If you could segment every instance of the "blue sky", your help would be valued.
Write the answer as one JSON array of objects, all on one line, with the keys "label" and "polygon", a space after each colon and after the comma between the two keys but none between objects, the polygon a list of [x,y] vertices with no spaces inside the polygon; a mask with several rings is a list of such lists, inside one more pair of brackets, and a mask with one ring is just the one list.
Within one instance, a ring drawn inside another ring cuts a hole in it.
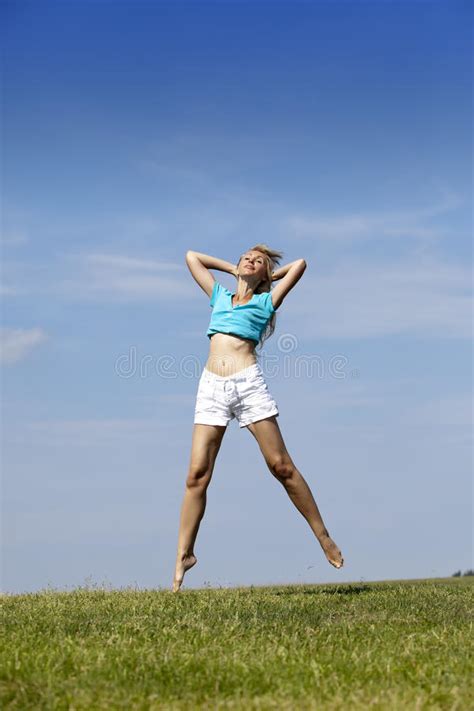
[{"label": "blue sky", "polygon": [[[283,264],[303,256],[308,264],[304,275],[278,311],[276,330],[259,359],[281,413],[278,421],[289,453],[312,489],[329,530],[342,549],[346,563],[341,571],[330,567],[306,522],[268,471],[254,438],[232,420],[221,445],[196,546],[197,565],[185,578],[184,587],[365,580],[443,576],[472,566],[472,288],[471,205],[472,181],[472,5],[451,0],[447,2],[3,2],[4,58],[2,265],[2,390],[3,590],[12,593],[95,583],[113,586],[170,587],[175,560],[180,508],[189,458],[197,384],[208,353],[209,302],[184,265],[188,248],[235,262],[244,250],[261,241],[284,252]],[[234,277],[214,270],[214,277],[232,289]],[[313,372],[299,367],[311,360]]]}]

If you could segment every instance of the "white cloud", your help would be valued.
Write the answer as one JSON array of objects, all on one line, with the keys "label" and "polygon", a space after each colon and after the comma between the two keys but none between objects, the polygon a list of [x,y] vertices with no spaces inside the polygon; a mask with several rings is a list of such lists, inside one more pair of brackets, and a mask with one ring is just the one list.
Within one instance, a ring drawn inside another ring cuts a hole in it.
[{"label": "white cloud", "polygon": [[20,294],[25,293],[23,289],[19,289],[16,287],[12,287],[5,285],[0,285],[0,295],[3,296],[12,296]]},{"label": "white cloud", "polygon": [[32,350],[47,339],[47,335],[41,328],[25,329],[13,329],[3,328],[0,333],[0,362],[9,365],[16,363],[26,358]]},{"label": "white cloud", "polygon": [[151,259],[140,259],[128,256],[109,254],[98,254],[87,254],[84,258],[93,268],[114,269],[121,269],[125,271],[136,270],[161,272],[159,271],[183,271],[183,265],[175,262],[167,262]]},{"label": "white cloud", "polygon": [[23,432],[18,432],[14,438],[16,442],[23,440],[29,443],[36,444],[48,444],[56,446],[64,445],[93,446],[104,444],[108,446],[118,443],[145,443],[156,444],[160,433],[168,429],[175,430],[176,426],[168,422],[163,422],[163,418],[159,419],[144,418],[128,419],[115,419],[55,420],[44,420],[25,423]]},{"label": "white cloud", "polygon": [[415,238],[428,239],[443,236],[440,227],[425,225],[425,221],[455,209],[463,204],[462,198],[454,193],[446,193],[439,201],[425,207],[414,210],[403,210],[379,212],[363,212],[346,215],[327,215],[319,214],[307,216],[298,215],[290,217],[285,220],[285,228],[295,237],[336,240],[353,242],[362,240],[379,239],[383,237]]},{"label": "white cloud", "polygon": [[[115,546],[119,540],[129,545],[133,543],[142,544],[152,536],[157,534],[157,526],[153,518],[144,517],[135,503],[114,500],[110,509],[105,512],[103,502],[98,505],[91,496],[86,507],[75,510],[56,510],[51,514],[45,516],[44,511],[17,511],[13,514],[6,512],[4,528],[9,543],[17,545],[33,544],[54,545],[59,540],[64,544],[74,544],[79,541],[83,544],[96,544],[100,540],[101,545],[108,543]],[[68,496],[71,497],[71,485],[68,480]],[[144,491],[143,498],[148,495]],[[75,492],[76,497],[81,495]]]},{"label": "white cloud", "polygon": [[[199,289],[193,281],[186,266],[183,253],[182,262],[101,252],[77,253],[72,252],[55,259],[50,258],[47,263],[36,264],[15,262],[4,266],[11,283],[27,284],[32,295],[42,295],[81,301],[105,301],[128,302],[134,300],[146,301],[160,300],[169,301],[178,299],[192,301]],[[5,292],[11,295],[26,292],[10,285]]]},{"label": "white cloud", "polygon": [[152,299],[169,300],[191,298],[196,293],[190,280],[184,260],[182,264],[163,260],[140,258],[123,255],[99,253],[88,253],[81,255],[68,255],[75,263],[75,276],[71,278],[66,276],[59,283],[55,290],[59,289],[62,294],[83,300],[95,300],[99,298],[126,300],[135,299],[143,300]]},{"label": "white cloud", "polygon": [[293,319],[292,328],[295,334],[301,333],[307,338],[356,338],[377,337],[393,334],[411,334],[415,336],[443,338],[472,338],[472,299],[470,293],[472,282],[471,270],[465,266],[441,263],[433,259],[416,262],[402,261],[395,263],[370,263],[348,259],[335,268],[332,273],[316,277],[309,276],[308,272],[298,285],[295,297],[289,294],[287,303]]},{"label": "white cloud", "polygon": [[15,232],[0,232],[0,242],[2,246],[15,246],[24,244],[28,242],[28,238],[24,232]]},{"label": "white cloud", "polygon": [[195,403],[196,395],[194,391],[197,387],[193,385],[194,389],[190,394],[182,393],[172,393],[162,394],[158,395],[156,399],[158,403],[163,403],[171,405],[188,406],[192,407]]},{"label": "white cloud", "polygon": [[440,394],[439,397],[429,399],[410,405],[403,414],[403,422],[407,425],[417,426],[418,425],[426,425],[434,427],[441,426],[467,427],[472,426],[473,416],[473,407],[472,398],[465,395],[450,395]]}]

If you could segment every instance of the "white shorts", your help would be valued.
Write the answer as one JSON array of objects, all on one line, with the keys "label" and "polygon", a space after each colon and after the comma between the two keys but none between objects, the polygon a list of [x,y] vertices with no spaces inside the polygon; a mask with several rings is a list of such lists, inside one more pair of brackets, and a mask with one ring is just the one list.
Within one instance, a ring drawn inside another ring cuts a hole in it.
[{"label": "white shorts", "polygon": [[219,376],[204,368],[200,378],[197,394],[194,420],[194,424],[227,425],[234,417],[238,420],[240,428],[273,415],[279,416],[277,403],[269,392],[260,364],[256,363],[229,376]]}]

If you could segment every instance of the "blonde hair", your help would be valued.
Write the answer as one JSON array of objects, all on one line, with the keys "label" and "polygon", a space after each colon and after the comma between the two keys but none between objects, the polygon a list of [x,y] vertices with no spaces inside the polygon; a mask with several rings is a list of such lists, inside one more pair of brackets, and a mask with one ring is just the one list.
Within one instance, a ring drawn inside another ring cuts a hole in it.
[{"label": "blonde hair", "polygon": [[[261,293],[270,292],[272,287],[272,274],[276,266],[278,266],[283,255],[283,252],[272,249],[262,242],[248,249],[248,251],[257,251],[261,252],[265,255],[266,271],[266,277],[258,285],[254,293]],[[276,312],[274,312],[271,317],[264,331],[261,336],[256,348],[261,348],[263,344],[274,332],[276,324]],[[243,256],[243,253],[238,260],[237,268]]]}]

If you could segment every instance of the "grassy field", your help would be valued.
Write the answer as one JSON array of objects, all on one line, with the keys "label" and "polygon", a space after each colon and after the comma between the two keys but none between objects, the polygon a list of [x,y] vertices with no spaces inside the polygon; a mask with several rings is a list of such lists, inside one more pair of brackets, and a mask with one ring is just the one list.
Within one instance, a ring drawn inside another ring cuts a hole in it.
[{"label": "grassy field", "polygon": [[70,592],[44,591],[35,594],[5,595],[1,598],[4,635],[1,654],[1,696],[3,709],[108,709],[318,709],[473,709],[472,668],[473,577],[343,584],[305,585],[196,590],[184,589],[176,595],[167,590],[112,590],[81,588]]}]

